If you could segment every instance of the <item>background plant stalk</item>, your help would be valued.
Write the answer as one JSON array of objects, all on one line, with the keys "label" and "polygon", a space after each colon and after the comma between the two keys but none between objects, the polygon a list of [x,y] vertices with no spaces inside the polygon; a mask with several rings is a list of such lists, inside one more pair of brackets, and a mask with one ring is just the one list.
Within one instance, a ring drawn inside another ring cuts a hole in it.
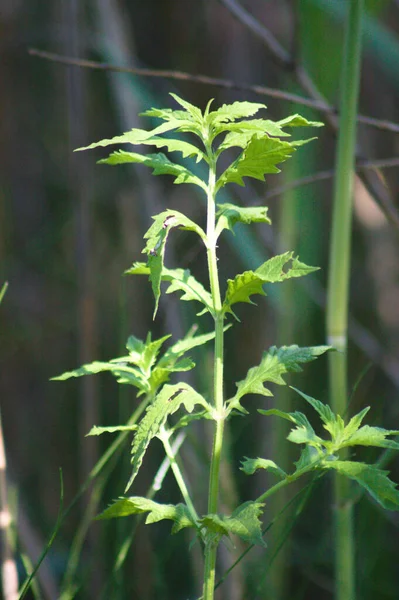
[{"label": "background plant stalk", "polygon": [[[337,149],[332,232],[330,250],[327,313],[327,329],[328,343],[336,347],[340,352],[331,354],[329,358],[330,374],[330,400],[333,411],[343,416],[348,411],[347,368],[347,340],[350,264],[353,185],[356,137],[356,119],[359,90],[361,55],[361,21],[363,9],[363,0],[350,0],[345,37],[345,47],[342,63],[340,128]],[[348,480],[336,475],[334,479],[335,542],[335,600],[354,600],[356,596],[355,585],[353,505],[348,499],[350,495],[350,485]],[[345,460],[349,453],[344,448],[339,458]]]}]

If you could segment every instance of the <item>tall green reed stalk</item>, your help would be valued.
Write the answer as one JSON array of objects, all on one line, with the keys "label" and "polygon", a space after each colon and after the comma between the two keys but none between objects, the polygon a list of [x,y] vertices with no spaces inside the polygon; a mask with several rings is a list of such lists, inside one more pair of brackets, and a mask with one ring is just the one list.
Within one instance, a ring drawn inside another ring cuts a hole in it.
[{"label": "tall green reed stalk", "polygon": [[[330,380],[330,400],[333,411],[342,415],[348,412],[348,391],[347,340],[350,270],[352,211],[356,135],[356,123],[361,65],[361,43],[363,0],[350,0],[348,10],[342,68],[340,114],[340,124],[337,148],[332,230],[329,261],[329,273],[327,299],[327,329],[328,343],[336,347],[339,352],[330,354],[329,360]],[[349,480],[337,474],[334,480],[335,557],[335,600],[354,600],[356,596],[354,530],[354,511],[350,496]],[[348,448],[341,450],[343,459],[348,457]]]},{"label": "tall green reed stalk", "polygon": [[[266,468],[278,481],[254,500],[242,502],[230,515],[220,513],[219,492],[225,423],[229,419],[250,414],[242,402],[249,395],[272,396],[268,383],[285,385],[284,374],[301,371],[301,365],[332,349],[328,346],[302,347],[295,345],[270,348],[244,378],[236,383],[237,390],[231,398],[224,397],[224,333],[238,320],[236,304],[251,303],[254,295],[265,295],[264,286],[303,276],[316,270],[299,261],[292,252],[285,252],[266,261],[255,270],[237,274],[222,286],[219,277],[217,252],[219,236],[226,231],[232,233],[236,224],[270,223],[266,207],[245,207],[217,202],[217,194],[228,184],[244,185],[243,177],[250,177],[263,181],[266,173],[278,173],[277,165],[291,157],[297,147],[311,140],[287,141],[286,127],[317,126],[297,114],[277,122],[259,118],[251,119],[264,105],[247,102],[236,102],[211,112],[211,101],[204,111],[174,95],[179,110],[153,109],[146,111],[145,116],[161,119],[163,123],[151,131],[135,129],[109,140],[102,140],[83,149],[126,143],[162,147],[205,164],[209,175],[203,180],[185,166],[171,161],[163,153],[143,154],[119,150],[99,162],[114,165],[134,163],[151,167],[155,175],[172,175],[176,184],[188,183],[199,187],[205,194],[207,201],[206,230],[179,211],[166,209],[153,217],[153,222],[144,237],[146,262],[133,264],[126,274],[148,276],[154,293],[156,317],[162,283],[167,286],[166,293],[180,292],[182,301],[196,301],[201,306],[198,316],[207,314],[214,327],[207,333],[197,335],[197,325],[182,339],[162,350],[170,334],[154,341],[150,332],[144,341],[130,335],[126,346],[127,354],[107,362],[95,362],[56,377],[61,380],[107,371],[113,374],[119,383],[132,386],[149,400],[146,412],[137,423],[93,428],[88,435],[132,431],[131,473],[125,492],[134,484],[150,443],[157,438],[162,445],[183,502],[174,505],[160,503],[147,496],[124,496],[113,502],[98,518],[103,519],[146,514],[146,523],[154,523],[165,519],[173,521],[172,533],[191,527],[204,555],[203,600],[213,600],[217,565],[217,550],[223,539],[238,535],[244,542],[265,547],[261,524],[265,501],[309,473],[320,475],[332,470],[355,480],[386,509],[399,508],[399,493],[385,472],[367,464],[337,459],[341,448],[356,445],[372,445],[399,449],[399,444],[385,438],[398,432],[360,425],[368,410],[363,410],[346,424],[341,415],[335,415],[327,405],[295,389],[317,413],[331,439],[319,438],[305,414],[277,409],[257,409],[260,415],[280,417],[290,423],[289,441],[300,446],[301,451],[292,471],[282,468],[271,458],[244,458],[240,468],[247,476]],[[173,449],[182,429],[203,418],[213,432],[208,474],[208,501],[205,514],[193,495]],[[165,263],[166,242],[175,228],[189,231],[198,236],[203,244],[208,267],[209,285],[207,290],[188,270],[166,268]],[[170,378],[195,367],[187,352],[210,341],[214,342],[213,371],[213,392],[208,399],[185,382],[170,384]],[[218,160],[224,151],[236,154],[225,170],[218,169]],[[179,135],[175,138],[164,138],[162,134],[173,131]],[[191,133],[190,142],[180,139],[184,133]]]}]

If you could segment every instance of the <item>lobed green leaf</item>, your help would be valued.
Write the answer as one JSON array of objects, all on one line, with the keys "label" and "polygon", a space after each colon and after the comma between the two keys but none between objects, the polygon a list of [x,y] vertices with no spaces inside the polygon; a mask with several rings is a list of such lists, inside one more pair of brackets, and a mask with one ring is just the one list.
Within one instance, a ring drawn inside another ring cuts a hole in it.
[{"label": "lobed green leaf", "polygon": [[133,440],[132,451],[132,464],[133,468],[131,477],[126,487],[126,491],[130,488],[141,466],[146,451],[151,441],[158,433],[160,429],[165,423],[168,416],[174,414],[183,404],[186,411],[191,413],[197,403],[207,410],[209,410],[209,406],[205,399],[186,383],[182,383],[174,385],[167,384],[163,387],[147,410],[145,415],[140,422]]},{"label": "lobed green leaf", "polygon": [[267,107],[263,104],[244,101],[237,101],[231,104],[223,104],[218,110],[208,113],[207,123],[212,126],[222,123],[234,121],[238,119],[253,116],[261,109]]},{"label": "lobed green leaf", "polygon": [[120,498],[98,516],[97,519],[106,519],[130,516],[136,514],[148,513],[145,523],[150,524],[164,520],[171,520],[175,523],[172,528],[172,534],[176,533],[184,528],[196,526],[191,517],[188,508],[181,503],[176,505],[166,504],[161,504],[147,498],[141,497],[129,497],[125,498]]},{"label": "lobed green leaf", "polygon": [[[227,282],[227,289],[222,309],[226,313],[231,313],[235,316],[231,309],[232,305],[238,302],[252,303],[250,298],[253,294],[266,295],[263,289],[263,284],[280,282],[295,277],[301,277],[317,270],[319,268],[309,266],[295,258],[293,252],[287,252],[281,255],[278,255],[268,260],[254,271],[247,271],[236,276],[233,280],[229,279]],[[291,263],[287,270],[285,266]]]},{"label": "lobed green leaf", "polygon": [[274,346],[264,353],[261,363],[257,366],[249,369],[245,379],[236,383],[237,387],[237,392],[235,396],[228,401],[230,407],[240,411],[240,401],[243,396],[251,393],[260,394],[266,396],[273,396],[272,392],[263,385],[267,382],[271,382],[280,385],[285,385],[283,375],[289,372],[300,372],[302,369],[300,365],[314,360],[319,356],[333,349],[329,346],[301,347],[294,345],[278,348]]},{"label": "lobed green leaf", "polygon": [[205,239],[205,234],[199,226],[184,215],[177,211],[166,210],[153,217],[154,222],[144,236],[147,241],[146,246],[143,251],[148,257],[148,266],[150,273],[149,278],[151,282],[155,300],[154,319],[158,308],[160,293],[160,283],[161,283],[164,261],[164,256],[167,237],[169,232],[172,227],[177,227],[181,229],[194,231],[203,239]]},{"label": "lobed green leaf", "polygon": [[99,147],[106,147],[110,145],[129,143],[134,145],[145,144],[151,139],[166,132],[177,128],[181,126],[181,121],[174,118],[149,131],[141,129],[135,128],[118,136],[116,136],[110,139],[104,139],[84,147],[80,147],[74,151],[81,151],[93,149]]},{"label": "lobed green leaf", "polygon": [[[203,304],[206,310],[213,313],[213,302],[211,294],[192,276],[189,270],[179,269],[168,269],[163,266],[160,279],[169,283],[166,293],[170,293],[178,291],[184,292],[180,299],[187,301],[195,300]],[[130,269],[126,271],[126,274],[141,275],[145,275],[150,274],[150,269],[142,263],[135,263]]]},{"label": "lobed green leaf", "polygon": [[326,461],[322,464],[324,469],[332,469],[345,476],[355,481],[369,493],[384,509],[391,510],[399,510],[399,492],[395,484],[388,476],[389,471],[384,471],[374,466],[359,462],[345,461]]},{"label": "lobed green leaf", "polygon": [[322,127],[325,125],[321,122],[313,121],[309,121],[302,116],[298,114],[294,114],[283,119],[277,122],[276,124],[281,127],[302,127],[306,126],[317,127]]},{"label": "lobed green leaf", "polygon": [[216,237],[218,237],[223,230],[227,229],[234,233],[233,229],[236,223],[250,224],[254,222],[271,224],[271,221],[267,215],[268,209],[267,207],[243,207],[228,203],[218,204],[218,209],[216,215],[218,218],[216,229]]},{"label": "lobed green leaf", "polygon": [[248,543],[267,547],[263,539],[261,525],[260,516],[263,510],[264,504],[257,502],[246,502],[241,505],[228,517],[223,515],[211,514],[207,515],[200,519],[200,523],[210,532],[221,538],[223,535],[235,534]]},{"label": "lobed green leaf", "polygon": [[153,169],[153,175],[171,175],[175,177],[174,184],[180,184],[185,183],[197,185],[206,191],[206,185],[201,179],[196,176],[188,169],[179,164],[170,161],[163,153],[147,154],[141,154],[119,150],[114,152],[107,158],[99,160],[97,164],[108,164],[113,166],[121,164],[132,163],[142,164]]},{"label": "lobed green leaf", "polygon": [[266,134],[261,137],[254,135],[238,158],[227,168],[217,181],[216,187],[216,191],[223,187],[228,183],[236,183],[241,186],[244,186],[243,177],[251,177],[264,182],[264,175],[270,173],[277,173],[281,171],[275,166],[288,159],[295,150],[292,144],[270,137]]},{"label": "lobed green leaf", "polygon": [[240,468],[245,474],[250,475],[254,474],[258,469],[264,469],[271,472],[277,476],[281,479],[286,479],[287,475],[275,462],[269,459],[259,458],[254,459],[246,458],[241,462],[242,466]]},{"label": "lobed green leaf", "polygon": [[117,379],[119,383],[130,384],[136,387],[143,392],[149,392],[149,387],[148,382],[144,374],[137,368],[129,366],[128,363],[121,361],[121,359],[113,359],[113,361],[107,362],[94,361],[93,363],[87,364],[79,368],[72,371],[66,372],[61,375],[51,378],[52,381],[63,381],[72,378],[95,374],[102,372],[111,372]]}]

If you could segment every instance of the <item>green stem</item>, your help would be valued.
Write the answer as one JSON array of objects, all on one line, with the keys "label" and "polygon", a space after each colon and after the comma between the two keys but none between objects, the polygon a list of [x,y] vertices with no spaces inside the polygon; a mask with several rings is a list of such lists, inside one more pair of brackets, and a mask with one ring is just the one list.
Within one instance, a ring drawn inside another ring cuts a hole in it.
[{"label": "green stem", "polygon": [[284,488],[300,478],[301,477],[306,474],[317,469],[318,465],[325,459],[322,457],[310,465],[305,467],[286,477],[280,481],[270,488],[256,499],[255,502],[259,503],[263,503],[267,499],[278,491]]},{"label": "green stem", "polygon": [[[330,396],[332,409],[336,413],[344,415],[348,409],[347,376],[347,334],[349,287],[353,184],[356,137],[356,119],[359,89],[361,57],[361,20],[363,9],[363,0],[350,0],[346,30],[345,47],[342,59],[341,104],[340,123],[336,162],[337,166],[334,193],[333,220],[330,255],[327,307],[327,330],[328,342],[342,352],[330,354]],[[347,500],[349,492],[349,483],[337,474],[334,482],[335,525],[335,600],[355,600],[355,593],[354,540],[353,535],[353,507]],[[340,458],[345,459],[345,451]]]},{"label": "green stem", "polygon": [[[207,151],[209,162],[209,174],[207,200],[207,254],[210,285],[213,302],[213,307],[215,323],[214,379],[214,391],[215,427],[210,470],[208,505],[208,514],[217,514],[218,507],[220,468],[223,442],[224,424],[223,375],[223,357],[224,335],[223,329],[224,319],[221,300],[218,274],[216,248],[217,236],[215,225],[215,204],[216,162],[212,150],[209,144]],[[212,539],[208,539],[205,544],[204,586],[203,593],[203,600],[213,600],[214,596],[215,574],[216,557],[218,544]]]},{"label": "green stem", "polygon": [[169,435],[164,426],[160,430],[159,435],[164,447],[166,455],[168,459],[177,484],[193,519],[197,523],[199,518],[192,501],[179,466],[176,460],[176,457],[169,441]]}]

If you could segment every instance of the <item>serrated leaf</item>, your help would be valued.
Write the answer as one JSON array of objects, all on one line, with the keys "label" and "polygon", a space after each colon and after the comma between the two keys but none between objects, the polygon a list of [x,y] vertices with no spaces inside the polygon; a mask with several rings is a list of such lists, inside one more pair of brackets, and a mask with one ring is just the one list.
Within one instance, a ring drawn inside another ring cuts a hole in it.
[{"label": "serrated leaf", "polygon": [[222,123],[234,121],[238,119],[252,116],[262,109],[267,107],[263,104],[244,101],[237,101],[231,104],[224,104],[217,110],[209,113],[207,121],[209,125],[215,125]]},{"label": "serrated leaf", "polygon": [[145,140],[144,145],[150,145],[154,146],[158,148],[167,147],[169,152],[181,152],[183,158],[195,157],[197,163],[206,158],[203,152],[198,148],[194,145],[185,141],[180,140],[172,138],[155,137],[156,136]]},{"label": "serrated leaf", "polygon": [[321,449],[323,442],[322,438],[316,435],[315,431],[308,421],[305,425],[302,425],[292,429],[286,439],[297,444],[304,444],[316,447]]},{"label": "serrated leaf", "polygon": [[263,386],[265,382],[271,382],[281,385],[285,385],[283,375],[289,372],[298,372],[302,371],[301,364],[315,360],[319,356],[333,348],[329,346],[301,347],[294,345],[278,348],[274,346],[264,353],[261,363],[257,366],[249,369],[245,379],[236,383],[237,389],[237,393],[229,402],[230,407],[237,409],[240,405],[240,400],[244,395],[252,393],[267,396],[273,396],[272,392]]},{"label": "serrated leaf", "polygon": [[175,177],[174,184],[182,184],[184,183],[194,184],[206,191],[206,185],[201,179],[196,176],[188,169],[179,164],[170,161],[165,154],[161,153],[149,154],[141,154],[119,150],[110,154],[108,158],[99,160],[97,164],[103,164],[116,165],[130,163],[142,164],[153,169],[153,175],[171,175]]},{"label": "serrated leaf", "polygon": [[98,436],[104,433],[113,433],[123,431],[134,431],[137,429],[137,425],[119,425],[117,426],[93,426],[90,431],[86,435],[86,437],[93,436]]},{"label": "serrated leaf", "polygon": [[135,128],[118,136],[116,136],[110,139],[104,139],[84,147],[80,147],[74,151],[81,151],[93,149],[99,147],[106,147],[110,145],[119,144],[130,143],[134,145],[145,144],[148,140],[168,131],[175,129],[181,126],[181,121],[173,118],[149,131]]},{"label": "serrated leaf", "polygon": [[192,116],[194,120],[200,124],[202,124],[203,119],[201,110],[197,107],[184,100],[175,94],[174,93],[170,93],[170,95],[174,98],[176,102],[182,106],[187,112],[188,114]]},{"label": "serrated leaf", "polygon": [[217,216],[218,220],[216,228],[216,236],[217,238],[224,229],[229,229],[232,233],[236,223],[250,224],[254,222],[271,224],[271,221],[267,215],[268,209],[267,207],[243,207],[228,203],[218,204]]},{"label": "serrated leaf", "polygon": [[54,381],[63,381],[72,378],[95,374],[102,372],[110,372],[117,378],[119,383],[125,383],[130,384],[145,392],[149,391],[148,381],[140,370],[130,366],[124,362],[117,362],[121,359],[115,359],[110,362],[105,362],[95,361],[72,371],[66,372],[56,377],[50,379]]},{"label": "serrated leaf", "polygon": [[[193,348],[203,345],[215,338],[215,332],[213,331],[206,334],[196,335],[192,335],[188,336],[183,339],[178,341],[169,348],[161,359],[159,364],[162,365],[164,360],[167,364],[177,356],[181,356],[185,353]],[[224,332],[228,330],[232,326],[229,325],[224,328]]]},{"label": "serrated leaf", "polygon": [[[168,269],[163,267],[161,274],[161,281],[165,281],[169,283],[166,293],[170,293],[178,291],[184,292],[180,299],[187,301],[195,300],[203,304],[209,312],[213,313],[213,302],[211,294],[192,276],[189,270],[179,269]],[[125,274],[142,275],[150,274],[150,269],[142,263],[135,263],[132,268],[126,271]]]},{"label": "serrated leaf", "polygon": [[185,414],[179,419],[177,423],[170,427],[168,431],[171,433],[173,433],[179,429],[186,427],[194,421],[205,419],[212,420],[212,417],[208,410],[189,414]]},{"label": "serrated leaf", "polygon": [[287,475],[275,462],[269,459],[259,458],[254,459],[246,458],[241,462],[242,466],[240,468],[245,474],[250,475],[254,474],[258,469],[264,469],[271,472],[279,477],[279,478],[284,479]]},{"label": "serrated leaf", "polygon": [[225,298],[222,307],[224,313],[232,313],[238,321],[238,318],[230,307],[238,302],[254,304],[250,297],[255,294],[266,296],[266,294],[263,289],[264,280],[256,275],[253,271],[247,271],[243,273],[235,276],[234,280],[228,279],[227,282],[227,288]]},{"label": "serrated leaf", "polygon": [[325,125],[321,122],[313,121],[309,121],[305,118],[298,114],[294,114],[279,121],[276,124],[281,127],[305,127],[303,126],[321,127]]},{"label": "serrated leaf", "polygon": [[161,504],[147,498],[141,497],[129,497],[125,498],[120,498],[96,518],[99,519],[105,519],[129,516],[135,514],[149,513],[146,519],[145,523],[150,524],[164,520],[170,520],[175,521],[171,533],[176,533],[184,528],[196,526],[191,517],[188,508],[181,503],[176,505],[166,504]]},{"label": "serrated leaf", "polygon": [[[231,123],[219,125],[216,130],[217,135],[228,132],[223,141],[219,146],[216,152],[216,156],[218,156],[227,149],[234,147],[239,147],[243,149],[247,147],[251,139],[256,135],[259,137],[266,135],[276,137],[288,137],[291,135],[286,132],[274,121],[261,119],[251,119],[253,120],[244,121],[237,123]],[[309,140],[303,140],[298,143],[307,143]],[[294,146],[296,143],[290,142]]]},{"label": "serrated leaf", "polygon": [[195,363],[189,358],[183,358],[182,360],[175,362],[175,364],[163,368],[158,365],[155,366],[152,371],[149,380],[151,387],[151,389],[156,390],[165,382],[169,381],[171,374],[175,372],[183,372],[191,370],[195,367]]},{"label": "serrated leaf", "polygon": [[175,385],[166,384],[162,389],[148,408],[145,415],[140,422],[133,440],[132,451],[132,462],[133,470],[125,491],[130,488],[140,468],[146,451],[150,442],[158,433],[160,429],[165,423],[168,416],[174,414],[183,404],[186,411],[191,413],[197,403],[208,411],[209,407],[205,399],[186,383],[183,382]]},{"label": "serrated leaf", "polygon": [[289,386],[308,402],[316,411],[320,416],[326,430],[329,431],[333,439],[334,439],[343,434],[345,428],[343,420],[339,418],[334,414],[329,406],[311,397],[292,386]]},{"label": "serrated leaf", "polygon": [[[287,252],[280,255],[277,255],[268,260],[255,270],[255,274],[262,278],[265,283],[271,282],[269,283],[281,282],[288,279],[296,277],[301,277],[320,269],[317,267],[310,266],[303,263],[296,257],[294,258],[294,252]],[[287,268],[286,266],[291,260],[291,264]]]},{"label": "serrated leaf", "polygon": [[321,450],[325,441],[316,435],[314,430],[306,416],[302,413],[298,411],[291,413],[284,412],[277,409],[272,409],[266,410],[258,409],[258,413],[268,416],[274,415],[294,423],[297,427],[292,429],[287,437],[288,440],[297,444],[309,444],[318,448]]},{"label": "serrated leaf", "polygon": [[359,428],[357,431],[350,435],[346,436],[346,439],[340,444],[340,448],[358,445],[365,446],[371,446],[399,450],[399,443],[385,438],[391,435],[399,435],[399,431],[395,430],[387,430],[382,428],[365,425]]},{"label": "serrated leaf", "polygon": [[355,481],[362,487],[384,508],[388,510],[399,510],[399,492],[395,484],[388,476],[389,471],[384,471],[376,467],[359,462],[345,461],[337,461],[323,462],[323,468],[328,469],[332,469],[345,476]]},{"label": "serrated leaf", "polygon": [[246,542],[252,544],[260,545],[266,548],[266,543],[263,541],[260,517],[264,504],[256,502],[245,502],[236,509],[230,517],[213,514],[206,515],[199,521],[208,531],[221,537],[224,535],[234,534],[238,536]]},{"label": "serrated leaf", "polygon": [[175,120],[182,121],[185,125],[185,121],[193,122],[191,115],[184,110],[175,110],[168,108],[167,109],[154,107],[139,114],[141,116],[160,118],[166,121],[171,121]]},{"label": "serrated leaf", "polygon": [[296,149],[291,144],[265,135],[261,137],[254,135],[238,158],[227,168],[217,181],[216,188],[217,191],[228,183],[236,183],[241,186],[244,186],[243,177],[251,177],[264,182],[264,175],[270,173],[276,173],[280,172],[276,165],[288,159]]},{"label": "serrated leaf", "polygon": [[126,346],[130,356],[117,359],[114,359],[110,362],[120,362],[126,360],[137,365],[142,370],[146,377],[149,377],[152,368],[155,363],[160,350],[165,341],[172,336],[169,334],[152,342],[151,335],[149,333],[145,342],[133,336],[129,336]]},{"label": "serrated leaf", "polygon": [[166,242],[169,231],[173,227],[177,227],[181,229],[194,231],[203,239],[205,239],[205,234],[199,226],[184,215],[177,211],[167,210],[153,217],[154,222],[144,236],[147,241],[146,246],[143,251],[148,257],[148,265],[150,272],[149,278],[151,282],[155,300],[154,319],[157,312],[160,294],[160,286],[162,275]]},{"label": "serrated leaf", "polygon": [[[345,433],[348,437],[352,435],[359,429],[364,418],[369,411],[371,407],[365,407],[364,409],[357,414],[352,417],[349,422],[345,427]],[[388,433],[389,436],[392,433]]]},{"label": "serrated leaf", "polygon": [[[238,302],[252,303],[250,298],[253,294],[266,295],[263,289],[263,285],[267,283],[273,283],[280,282],[295,277],[300,277],[319,269],[306,265],[295,258],[293,252],[287,252],[274,257],[268,260],[254,271],[248,271],[237,275],[233,280],[229,279],[227,282],[227,289],[222,309],[226,313],[231,313],[235,316],[231,309],[232,305]],[[292,262],[288,269],[284,270],[288,262]]]}]

